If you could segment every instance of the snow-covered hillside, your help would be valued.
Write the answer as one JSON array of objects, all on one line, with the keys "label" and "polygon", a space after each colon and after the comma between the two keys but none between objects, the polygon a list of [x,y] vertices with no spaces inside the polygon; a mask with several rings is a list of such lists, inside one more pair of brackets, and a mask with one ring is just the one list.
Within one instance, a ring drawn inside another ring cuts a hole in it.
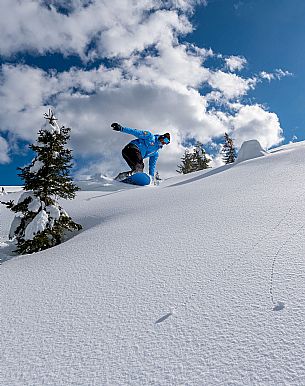
[{"label": "snow-covered hillside", "polygon": [[[283,146],[265,156],[214,169],[168,179],[158,187],[133,187],[109,181],[82,182],[84,190],[78,193],[76,200],[62,204],[76,221],[83,225],[83,231],[59,246],[36,254],[16,257],[5,261],[0,266],[1,326],[0,385],[305,385],[305,301],[305,213],[305,143]],[[12,215],[4,206],[0,206],[0,255],[5,260],[10,247],[6,242]],[[11,193],[8,198],[16,198],[21,193]]]}]

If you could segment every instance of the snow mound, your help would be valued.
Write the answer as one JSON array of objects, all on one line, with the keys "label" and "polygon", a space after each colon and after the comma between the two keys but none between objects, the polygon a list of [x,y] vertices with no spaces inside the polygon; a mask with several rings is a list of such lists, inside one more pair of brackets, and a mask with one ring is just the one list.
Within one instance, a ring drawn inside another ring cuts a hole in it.
[{"label": "snow mound", "polygon": [[247,160],[257,158],[269,154],[265,151],[264,151],[259,141],[255,140],[250,140],[243,142],[243,143],[239,151],[238,156],[236,162],[241,162]]},{"label": "snow mound", "polygon": [[39,233],[44,231],[45,230],[49,220],[48,215],[45,210],[41,210],[35,217],[28,225],[25,230],[25,235],[24,239],[27,240],[33,240],[35,236]]}]

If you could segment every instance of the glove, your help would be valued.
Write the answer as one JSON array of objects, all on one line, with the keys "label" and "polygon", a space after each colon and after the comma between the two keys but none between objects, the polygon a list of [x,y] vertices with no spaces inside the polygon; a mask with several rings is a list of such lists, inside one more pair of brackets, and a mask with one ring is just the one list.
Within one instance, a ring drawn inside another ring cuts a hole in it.
[{"label": "glove", "polygon": [[122,131],[122,126],[120,124],[116,123],[112,123],[111,126],[113,129],[113,130],[118,131]]}]

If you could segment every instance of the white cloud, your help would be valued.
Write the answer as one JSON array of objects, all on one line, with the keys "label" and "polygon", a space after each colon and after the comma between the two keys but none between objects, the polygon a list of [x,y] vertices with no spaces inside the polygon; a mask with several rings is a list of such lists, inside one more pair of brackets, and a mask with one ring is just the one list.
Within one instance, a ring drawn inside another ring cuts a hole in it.
[{"label": "white cloud", "polygon": [[271,73],[265,71],[261,71],[259,75],[260,75],[261,78],[269,81],[277,79],[279,80],[283,78],[283,77],[292,76],[294,75],[287,70],[277,69],[273,72]]},{"label": "white cloud", "polygon": [[207,5],[208,1],[206,0],[165,0],[164,3],[165,4],[170,7],[172,7],[176,9],[180,9],[184,11],[192,11],[194,7],[195,6],[200,4]]},{"label": "white cloud", "polygon": [[141,61],[136,57],[132,57],[124,62],[124,68],[132,79],[136,79],[141,82],[151,84],[151,83],[169,87],[178,90],[187,90],[191,87],[196,89],[210,78],[210,71],[202,65],[207,56],[211,55],[209,51],[203,50],[195,50],[194,47],[181,44],[173,46],[170,44],[158,43],[158,54],[154,56],[149,55]]},{"label": "white cloud", "polygon": [[273,73],[269,73],[265,71],[261,71],[260,73],[260,77],[263,79],[265,79],[269,81],[269,82],[275,78],[275,77]]},{"label": "white cloud", "polygon": [[192,27],[186,17],[180,16],[174,11],[162,10],[158,10],[146,18],[144,22],[139,21],[139,24],[125,25],[121,23],[113,26],[102,34],[98,47],[98,52],[109,57],[116,56],[127,57],[134,52],[141,51],[150,46],[162,42],[167,45],[175,40],[176,33],[186,34],[192,31]]},{"label": "white cloud", "polygon": [[0,137],[0,164],[4,164],[10,162],[10,159],[8,154],[9,150],[9,147],[7,142],[1,135]]},{"label": "white cloud", "polygon": [[293,76],[293,73],[289,72],[288,70],[276,69],[275,73],[277,78],[280,79],[287,76]]},{"label": "white cloud", "polygon": [[256,79],[252,78],[248,79],[244,79],[240,77],[235,74],[227,73],[220,71],[212,72],[210,73],[209,84],[214,88],[221,91],[226,98],[230,99],[239,97],[246,94],[250,89],[254,87],[256,83]]},{"label": "white cloud", "polygon": [[[77,54],[85,62],[91,58],[115,58],[111,67],[100,66],[89,70],[74,68],[64,72],[46,71],[25,65],[3,64],[0,75],[0,131],[7,131],[17,138],[32,142],[43,123],[42,114],[50,107],[54,108],[62,124],[72,127],[71,142],[77,156],[100,158],[89,168],[113,174],[124,168],[120,150],[132,137],[111,131],[110,125],[114,120],[126,126],[150,130],[155,133],[168,131],[172,134],[173,142],[162,151],[164,155],[158,160],[158,169],[162,175],[173,174],[184,150],[184,141],[191,138],[206,143],[234,128],[237,141],[257,134],[263,145],[270,146],[279,142],[281,131],[277,116],[264,110],[261,106],[244,106],[241,97],[256,85],[259,78],[244,78],[230,72],[212,70],[205,66],[207,58],[213,56],[223,58],[212,51],[179,41],[179,37],[193,30],[189,17],[197,4],[206,2],[198,0],[170,0],[162,2],[158,0],[74,0],[35,1],[31,0],[2,0],[3,4],[0,19],[0,53],[8,56],[17,52],[32,51],[39,53],[58,52],[65,54]],[[225,59],[227,70],[233,71],[242,69],[247,60],[239,56],[232,56]],[[230,109],[231,113],[223,113],[211,106],[217,100]],[[212,90],[206,95],[201,94],[202,85],[208,85]],[[286,71],[276,70],[277,77],[287,76]]]},{"label": "white cloud", "polygon": [[227,58],[225,58],[226,67],[230,70],[229,71],[233,72],[237,70],[239,71],[243,69],[247,63],[247,61],[244,57],[238,56],[231,56]]},{"label": "white cloud", "polygon": [[1,88],[0,97],[0,120],[1,124],[0,129],[15,134],[20,138],[26,140],[32,140],[37,132],[37,127],[40,127],[41,118],[43,110],[41,108],[46,102],[50,96],[54,80],[53,78],[49,76],[41,70],[32,68],[27,66],[23,66],[3,65],[1,69],[0,78],[0,84]]},{"label": "white cloud", "polygon": [[256,139],[260,142],[263,148],[267,149],[272,146],[278,144],[283,140],[282,135],[283,134],[277,114],[265,111],[261,105],[245,105],[237,112],[235,116],[229,118],[229,123],[232,128],[236,146],[240,147],[242,143],[247,140]]},{"label": "white cloud", "polygon": [[[198,1],[171,1],[168,5],[169,9],[165,9],[161,2],[154,0],[123,0],[77,1],[75,5],[71,2],[53,1],[48,8],[43,2],[30,0],[2,0],[0,20],[0,54],[8,56],[20,51],[32,51],[40,53],[55,52],[61,52],[66,55],[74,53],[80,55],[83,59],[93,57],[110,57],[115,56],[128,57],[131,53],[140,51],[162,40],[175,39],[177,34],[184,34],[192,31],[192,26],[186,17],[176,10],[191,9]],[[59,12],[55,5],[62,5],[71,11],[68,15]],[[91,42],[95,43],[92,48],[88,48]]]}]

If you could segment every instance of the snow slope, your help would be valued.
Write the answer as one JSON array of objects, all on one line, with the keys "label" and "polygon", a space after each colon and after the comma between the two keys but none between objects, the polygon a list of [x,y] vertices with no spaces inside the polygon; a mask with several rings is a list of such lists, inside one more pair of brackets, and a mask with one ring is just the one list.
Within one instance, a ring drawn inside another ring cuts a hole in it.
[{"label": "snow slope", "polygon": [[[305,220],[304,216],[305,144],[299,143],[275,149],[269,155],[227,166],[168,179],[159,186],[127,189],[100,185],[100,190],[79,191],[76,200],[63,204],[74,220],[83,224],[85,230],[59,246],[36,254],[17,257],[4,261],[0,267],[1,325],[0,385],[305,385],[305,303]],[[12,215],[5,207],[0,206],[2,258],[5,259],[10,247],[5,245]],[[18,197],[19,193],[11,193],[9,197]]]},{"label": "snow slope", "polygon": [[[7,193],[16,192],[18,192],[22,190],[22,186],[6,186],[0,185],[0,189],[3,187],[1,186],[3,186],[5,190],[5,194],[4,195]],[[2,196],[1,191],[0,192],[0,197]]]}]

